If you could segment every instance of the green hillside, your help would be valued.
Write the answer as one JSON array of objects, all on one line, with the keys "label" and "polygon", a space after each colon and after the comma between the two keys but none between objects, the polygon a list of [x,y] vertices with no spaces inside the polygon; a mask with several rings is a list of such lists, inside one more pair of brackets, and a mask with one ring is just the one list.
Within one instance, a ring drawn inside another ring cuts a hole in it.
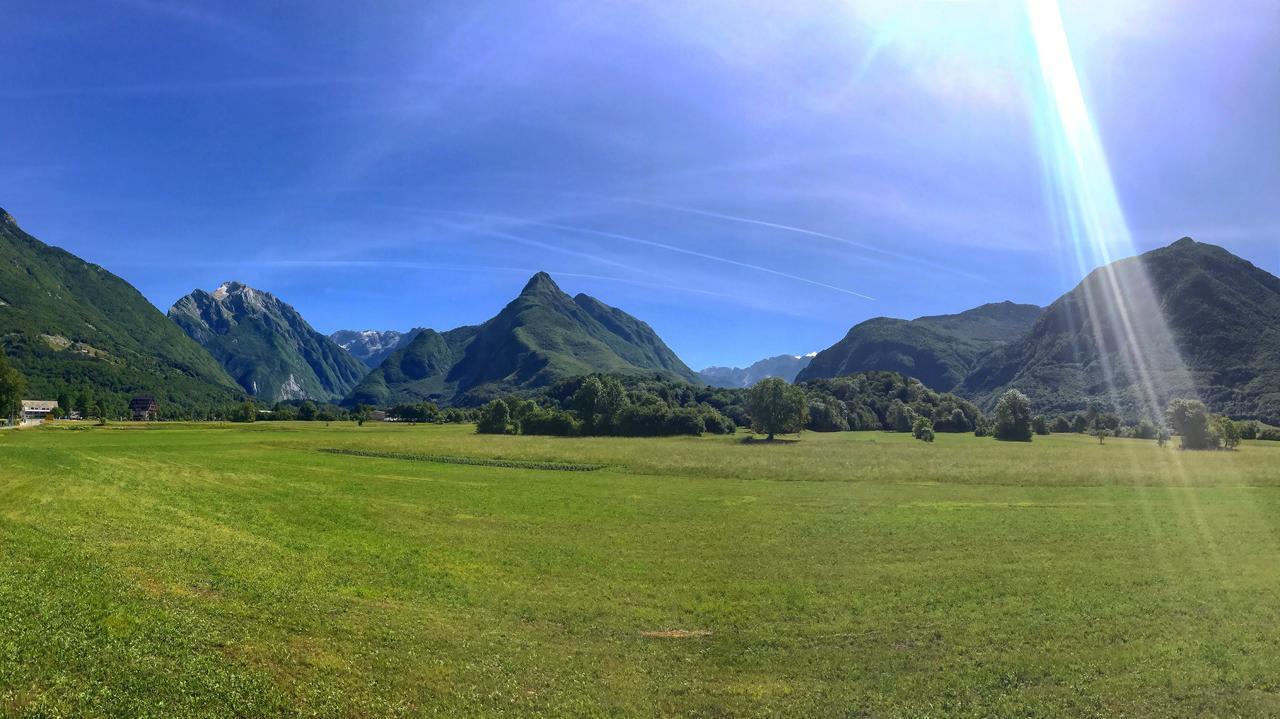
[{"label": "green hillside", "polygon": [[985,354],[1025,333],[1042,311],[1038,306],[1006,302],[988,304],[956,314],[929,316],[908,320],[880,317],[865,321],[853,327],[841,341],[816,355],[796,377],[796,382],[835,377],[856,372],[878,370],[898,372],[915,378],[934,390],[947,391],[959,384]]},{"label": "green hillside", "polygon": [[1095,270],[1071,291],[1053,303],[1026,336],[990,354],[965,380],[959,390],[989,408],[1004,389],[1014,386],[1029,395],[1041,413],[1081,410],[1091,402],[1102,403],[1131,418],[1140,412],[1149,387],[1160,406],[1171,396],[1198,394],[1213,410],[1239,418],[1257,418],[1275,425],[1280,418],[1280,279],[1219,247],[1183,238],[1172,245]]},{"label": "green hillside", "polygon": [[158,399],[163,414],[183,414],[233,401],[242,394],[218,363],[124,280],[63,250],[45,244],[21,230],[11,216],[0,209],[0,337],[6,354],[29,381],[29,396],[53,399],[64,392],[74,397],[86,389],[112,413],[121,412],[134,394],[152,394]]},{"label": "green hillside", "polygon": [[212,293],[197,290],[177,301],[167,315],[217,360],[245,391],[267,402],[307,399],[327,401],[342,399],[367,373],[366,366],[328,337],[315,331],[293,307],[270,294],[236,282],[226,282]]},{"label": "green hillside", "polygon": [[531,279],[520,294],[497,315],[480,326],[460,328],[443,333],[425,330],[406,346],[394,352],[350,394],[348,401],[382,405],[425,400],[447,403],[475,404],[500,393],[545,386],[566,377],[597,373],[628,374],[657,371],[695,383],[698,378],[644,322],[582,293],[575,298],[563,293],[547,273],[539,273]]}]

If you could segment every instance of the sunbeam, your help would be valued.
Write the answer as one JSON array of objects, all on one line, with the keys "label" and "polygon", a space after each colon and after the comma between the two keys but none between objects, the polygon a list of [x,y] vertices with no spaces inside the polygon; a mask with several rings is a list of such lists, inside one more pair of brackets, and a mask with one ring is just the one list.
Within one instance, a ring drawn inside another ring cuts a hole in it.
[{"label": "sunbeam", "polygon": [[[1102,142],[1089,112],[1057,0],[1027,0],[1026,9],[1045,94],[1038,116],[1042,151],[1063,222],[1062,229],[1079,272],[1086,273],[1098,266],[1096,281],[1085,283],[1085,313],[1102,361],[1097,371],[1103,374],[1113,405],[1132,404],[1141,415],[1161,423],[1164,406],[1172,392],[1185,395],[1193,389],[1186,368],[1181,360],[1146,271],[1137,258],[1114,264],[1117,259],[1138,254],[1118,197]],[[1121,375],[1133,377],[1136,397],[1123,397]]]}]

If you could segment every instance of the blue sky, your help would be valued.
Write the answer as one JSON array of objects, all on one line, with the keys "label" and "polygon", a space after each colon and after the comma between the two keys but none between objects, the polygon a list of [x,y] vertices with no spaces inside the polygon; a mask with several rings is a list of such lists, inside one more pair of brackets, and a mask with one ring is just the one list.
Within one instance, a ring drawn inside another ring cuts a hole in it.
[{"label": "blue sky", "polygon": [[[493,316],[537,269],[550,271],[568,293],[586,292],[645,319],[694,368],[825,348],[866,317],[940,314],[1003,299],[1046,304],[1079,281],[1071,240],[1058,227],[1044,127],[1045,91],[1021,3],[896,0],[779,3],[759,1],[232,3],[121,0],[16,4],[6,8],[0,202],[29,232],[121,274],[163,310],[186,292],[234,278],[273,292],[301,310],[317,329],[449,328]],[[1280,266],[1280,6],[1270,2],[1066,2],[1062,14],[1080,82],[1137,250],[1155,248],[1187,235],[1221,245],[1276,274]]]}]

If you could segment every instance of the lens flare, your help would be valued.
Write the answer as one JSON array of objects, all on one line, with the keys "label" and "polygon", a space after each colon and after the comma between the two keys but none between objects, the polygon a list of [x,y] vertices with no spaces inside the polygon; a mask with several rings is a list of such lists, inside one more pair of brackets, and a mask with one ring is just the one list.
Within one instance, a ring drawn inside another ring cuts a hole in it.
[{"label": "lens flare", "polygon": [[[1194,388],[1165,321],[1157,295],[1140,260],[1115,261],[1138,254],[1121,206],[1103,146],[1087,105],[1057,0],[1027,0],[1026,10],[1043,85],[1044,100],[1038,108],[1042,150],[1064,234],[1081,275],[1099,266],[1085,283],[1082,312],[1102,365],[1084,370],[1097,373],[1105,384],[1113,406],[1130,408],[1156,422],[1163,422],[1163,409],[1170,395],[1191,396]],[[1129,391],[1118,389],[1127,386],[1136,388]]]}]

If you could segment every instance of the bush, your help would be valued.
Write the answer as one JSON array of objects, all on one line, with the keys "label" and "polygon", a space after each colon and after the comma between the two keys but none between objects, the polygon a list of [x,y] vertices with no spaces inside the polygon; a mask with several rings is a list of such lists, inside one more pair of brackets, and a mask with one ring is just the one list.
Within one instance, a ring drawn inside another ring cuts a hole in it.
[{"label": "bush", "polygon": [[916,418],[916,413],[899,399],[895,399],[891,405],[886,415],[886,422],[891,431],[904,432],[911,432]]},{"label": "bush", "polygon": [[477,424],[477,433],[486,434],[517,434],[518,428],[512,423],[510,410],[506,402],[499,400],[494,400],[483,407],[480,419]]},{"label": "bush", "polygon": [[1043,436],[1050,434],[1049,424],[1046,418],[1042,415],[1036,415],[1032,421],[1032,427],[1035,434]]},{"label": "bush", "polygon": [[1032,437],[1032,419],[1030,403],[1029,399],[1019,391],[1011,389],[1004,394],[998,401],[995,414],[994,435],[997,439],[1007,441],[1030,441]]},{"label": "bush", "polygon": [[1241,439],[1241,435],[1237,423],[1225,417],[1216,417],[1216,433],[1220,439],[1222,449],[1233,450],[1238,446]]},{"label": "bush", "polygon": [[1236,423],[1236,429],[1241,439],[1252,440],[1257,439],[1261,428],[1259,422],[1250,420]]},{"label": "bush", "polygon": [[928,442],[934,441],[934,433],[932,424],[927,418],[921,417],[917,417],[914,422],[912,428],[912,433],[915,438]]},{"label": "bush", "polygon": [[520,421],[520,433],[531,435],[576,436],[582,434],[582,423],[571,413],[560,410],[537,408],[527,413]]},{"label": "bush", "polygon": [[1053,420],[1051,427],[1051,431],[1055,433],[1068,433],[1072,431],[1071,422],[1066,416],[1060,415]]},{"label": "bush", "polygon": [[705,431],[710,433],[719,435],[732,434],[736,433],[736,425],[732,420],[721,413],[709,407],[704,407],[702,411],[702,415]]},{"label": "bush", "polygon": [[1157,429],[1153,423],[1146,419],[1142,419],[1134,427],[1132,433],[1133,437],[1139,439],[1155,439],[1157,436]]},{"label": "bush", "polygon": [[1270,428],[1260,429],[1257,434],[1257,439],[1264,441],[1280,441],[1280,429]]},{"label": "bush", "polygon": [[1216,449],[1220,440],[1212,425],[1207,409],[1199,400],[1179,398],[1171,401],[1166,413],[1168,424],[1180,435],[1182,448],[1193,450]]}]

